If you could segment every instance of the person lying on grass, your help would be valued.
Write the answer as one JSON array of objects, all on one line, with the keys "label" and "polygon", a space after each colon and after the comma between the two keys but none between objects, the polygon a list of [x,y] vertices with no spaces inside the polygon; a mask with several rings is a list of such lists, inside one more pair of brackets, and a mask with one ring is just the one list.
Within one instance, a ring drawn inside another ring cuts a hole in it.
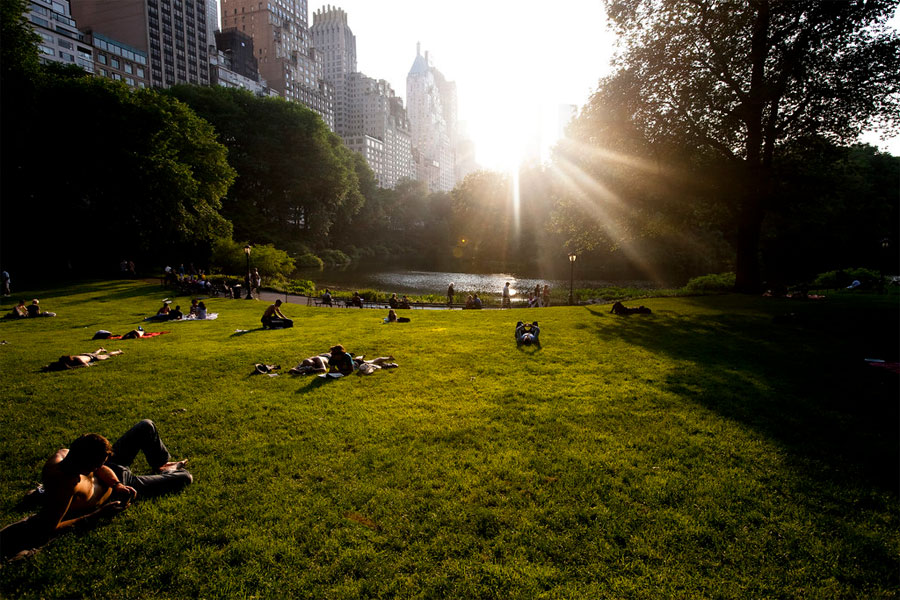
[{"label": "person lying on grass", "polygon": [[319,355],[314,356],[304,359],[296,366],[288,371],[289,373],[299,375],[322,373],[328,373],[330,357],[330,353],[324,353]]},{"label": "person lying on grass", "polygon": [[261,319],[263,328],[286,328],[293,327],[293,321],[282,314],[279,308],[283,302],[279,299],[266,309]]},{"label": "person lying on grass", "polygon": [[[90,527],[102,517],[111,516],[126,509],[135,499],[179,491],[193,481],[192,475],[184,468],[186,461],[172,461],[154,423],[148,419],[136,424],[113,445],[103,436],[95,433],[85,434],[52,455],[43,467],[42,484],[28,495],[27,499],[41,505],[38,513],[0,530],[0,548],[3,558],[27,554],[31,548],[39,548],[58,535],[77,527]],[[143,452],[153,472],[151,475],[137,476],[131,472],[130,467],[139,452]]]},{"label": "person lying on grass", "polygon": [[67,355],[61,356],[58,360],[43,367],[42,371],[53,371],[66,370],[81,367],[86,367],[91,366],[95,363],[123,353],[121,349],[109,352],[103,348],[100,348],[94,352],[75,355]]},{"label": "person lying on grass", "polygon": [[389,362],[394,360],[392,356],[379,357],[371,360],[365,360],[364,355],[354,357],[345,351],[342,345],[337,345],[330,348],[329,352],[306,358],[293,368],[288,371],[292,374],[304,375],[311,374],[338,373],[342,375],[348,375],[356,371],[360,371],[364,374],[369,374],[375,370],[382,368],[390,368],[397,367],[396,363]]},{"label": "person lying on grass", "polygon": [[521,321],[516,324],[515,337],[517,345],[531,345],[533,344],[540,347],[539,335],[540,331],[537,321],[535,321],[530,324],[526,324]]}]

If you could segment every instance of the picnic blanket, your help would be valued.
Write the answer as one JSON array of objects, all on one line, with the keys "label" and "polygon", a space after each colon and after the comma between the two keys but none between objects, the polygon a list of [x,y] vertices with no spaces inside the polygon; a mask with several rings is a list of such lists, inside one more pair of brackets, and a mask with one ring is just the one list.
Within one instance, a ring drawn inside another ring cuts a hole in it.
[{"label": "picnic blanket", "polygon": [[187,314],[183,316],[180,320],[184,321],[207,320],[214,320],[218,318],[218,313],[207,313],[206,319],[201,319],[194,315]]},{"label": "picnic blanket", "polygon": [[[143,339],[147,338],[154,337],[165,334],[170,333],[169,331],[162,331],[158,332],[144,332],[144,335],[138,338],[133,339]],[[118,340],[123,338],[123,335],[112,335],[105,339]]]}]

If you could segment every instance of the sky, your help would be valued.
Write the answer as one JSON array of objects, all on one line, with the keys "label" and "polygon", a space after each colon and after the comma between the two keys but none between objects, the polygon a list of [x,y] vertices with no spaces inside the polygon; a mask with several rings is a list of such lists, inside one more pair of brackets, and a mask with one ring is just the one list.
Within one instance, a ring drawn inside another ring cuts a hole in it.
[{"label": "sky", "polygon": [[[558,134],[558,105],[565,104],[583,106],[601,77],[609,72],[609,62],[615,49],[615,39],[608,33],[602,0],[509,0],[338,0],[328,5],[343,9],[348,15],[348,25],[356,37],[358,70],[370,77],[388,80],[396,94],[406,99],[406,77],[415,58],[417,41],[443,75],[457,84],[459,119],[476,146],[476,158],[481,166],[494,169],[512,169],[540,130],[544,156]],[[872,132],[861,139],[900,156],[900,136],[884,143]],[[313,13],[327,4],[309,0],[309,24],[313,24]],[[891,24],[900,30],[900,9]]]},{"label": "sky", "polygon": [[[453,2],[426,0],[338,0],[329,4],[348,13],[348,24],[357,40],[357,68],[367,76],[389,81],[396,94],[406,99],[406,77],[416,56],[416,44],[420,41],[423,54],[428,50],[431,63],[457,85],[459,119],[475,144],[478,163],[487,168],[507,168],[518,162],[519,154],[543,123],[545,148],[558,129],[555,123],[559,104],[584,105],[607,68],[615,42],[606,35],[605,18],[601,0],[556,0],[552,5],[544,0],[457,0]],[[315,11],[327,5],[309,2],[310,26]]]}]

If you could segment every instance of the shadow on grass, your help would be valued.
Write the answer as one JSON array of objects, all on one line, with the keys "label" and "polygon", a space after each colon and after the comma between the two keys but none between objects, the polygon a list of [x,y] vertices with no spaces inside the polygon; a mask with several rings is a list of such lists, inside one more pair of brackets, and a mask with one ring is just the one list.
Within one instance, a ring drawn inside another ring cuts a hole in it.
[{"label": "shadow on grass", "polygon": [[251,333],[265,331],[265,328],[261,327],[247,330],[238,330],[231,334],[230,337],[236,337],[245,335]]},{"label": "shadow on grass", "polygon": [[[598,320],[583,327],[594,332],[601,341],[621,340],[686,364],[655,383],[659,388],[700,404],[761,433],[797,457],[822,464],[805,470],[807,475],[845,485],[858,478],[896,495],[897,491],[898,403],[900,376],[868,365],[863,359],[874,357],[895,360],[895,356],[880,354],[895,346],[899,312],[889,304],[877,303],[867,307],[800,303],[761,305],[761,310],[746,311],[749,302],[744,298],[731,315],[718,312],[683,315],[663,310],[647,316],[620,317],[590,308],[586,311]],[[709,300],[697,299],[696,304],[702,308]],[[789,310],[790,319],[780,318]]]}]

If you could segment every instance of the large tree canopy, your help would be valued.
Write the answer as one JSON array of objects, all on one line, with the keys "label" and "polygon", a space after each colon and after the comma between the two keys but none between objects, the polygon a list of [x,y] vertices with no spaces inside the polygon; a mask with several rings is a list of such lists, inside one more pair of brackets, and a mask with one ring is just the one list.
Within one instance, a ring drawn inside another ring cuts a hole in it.
[{"label": "large tree canopy", "polygon": [[348,220],[365,202],[359,190],[357,172],[358,164],[352,153],[315,113],[300,104],[272,98],[259,98],[246,91],[216,87],[183,86],[173,87],[166,92],[190,105],[198,114],[211,123],[228,149],[228,160],[237,172],[237,180],[224,201],[224,215],[235,223],[235,237],[258,243],[272,243],[293,253],[304,252],[306,245],[324,245],[333,224]]},{"label": "large tree canopy", "polygon": [[219,215],[220,200],[235,177],[226,160],[226,149],[217,142],[212,128],[181,102],[149,90],[133,91],[123,84],[90,77],[65,78],[41,75],[28,98],[28,104],[16,102],[16,122],[5,118],[3,166],[3,258],[20,269],[39,269],[44,272],[60,269],[91,270],[102,265],[95,250],[101,247],[108,268],[126,257],[141,260],[189,250],[197,245],[209,246],[214,238],[231,235],[231,224]]},{"label": "large tree canopy", "polygon": [[[728,198],[735,215],[738,288],[748,291],[758,288],[760,228],[772,200],[772,170],[777,149],[787,141],[818,135],[834,142],[854,139],[864,128],[875,125],[896,130],[900,115],[900,38],[884,24],[897,8],[898,0],[835,1],[825,0],[607,0],[607,13],[622,45],[614,64],[616,71],[602,81],[585,112],[614,110],[621,126],[645,147],[640,158],[682,156],[677,162],[717,164],[716,172],[730,181],[721,190]],[[594,138],[589,142],[602,147],[605,140]]]}]

